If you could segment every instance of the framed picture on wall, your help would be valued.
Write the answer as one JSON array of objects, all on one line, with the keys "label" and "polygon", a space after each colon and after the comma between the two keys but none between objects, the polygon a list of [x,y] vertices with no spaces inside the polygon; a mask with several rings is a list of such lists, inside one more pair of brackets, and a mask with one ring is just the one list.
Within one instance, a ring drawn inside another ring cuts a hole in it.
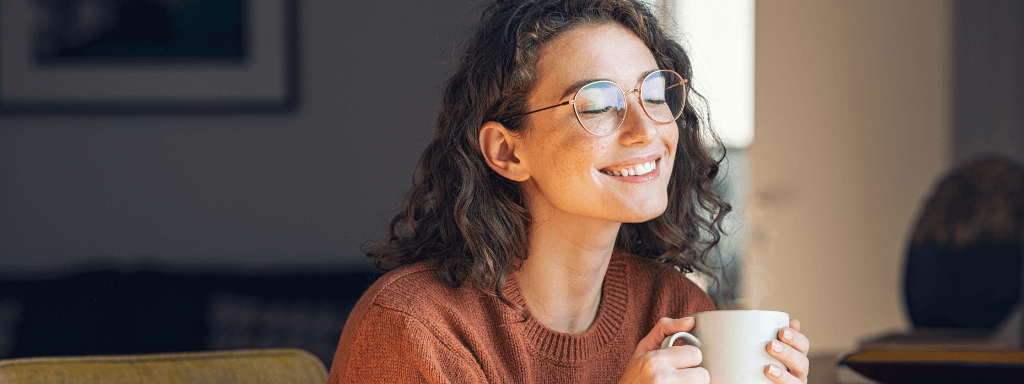
[{"label": "framed picture on wall", "polygon": [[4,0],[0,4],[0,114],[179,113],[286,112],[294,109],[298,98],[296,0]]}]

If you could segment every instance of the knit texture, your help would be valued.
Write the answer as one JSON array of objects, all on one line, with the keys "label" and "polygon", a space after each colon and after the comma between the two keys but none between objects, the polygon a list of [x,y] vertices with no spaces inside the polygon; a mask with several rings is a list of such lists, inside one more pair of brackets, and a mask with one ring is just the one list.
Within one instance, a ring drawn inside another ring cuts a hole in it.
[{"label": "knit texture", "polygon": [[529,315],[514,273],[502,290],[508,300],[526,310],[525,318],[508,305],[468,284],[452,289],[437,281],[429,265],[417,264],[394,270],[379,279],[362,297],[347,320],[333,363],[328,383],[614,383],[618,381],[639,342],[662,316],[676,318],[715,308],[708,296],[682,274],[668,265],[615,252],[605,276],[597,317],[589,329],[581,334],[566,334],[548,329]]}]

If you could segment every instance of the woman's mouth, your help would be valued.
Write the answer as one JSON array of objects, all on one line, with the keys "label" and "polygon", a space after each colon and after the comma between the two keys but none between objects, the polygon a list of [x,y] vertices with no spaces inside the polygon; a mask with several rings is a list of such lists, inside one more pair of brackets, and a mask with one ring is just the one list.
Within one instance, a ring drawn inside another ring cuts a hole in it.
[{"label": "woman's mouth", "polygon": [[657,159],[644,163],[621,167],[607,168],[600,170],[600,172],[610,176],[618,176],[622,177],[633,176],[640,176],[645,175],[657,169]]}]

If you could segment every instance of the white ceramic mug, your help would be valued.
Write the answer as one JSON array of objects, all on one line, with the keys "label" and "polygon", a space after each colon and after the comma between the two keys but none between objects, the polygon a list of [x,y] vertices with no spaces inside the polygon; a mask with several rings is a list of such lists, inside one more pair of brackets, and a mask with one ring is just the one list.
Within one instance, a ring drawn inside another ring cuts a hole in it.
[{"label": "white ceramic mug", "polygon": [[769,364],[774,364],[786,370],[785,365],[767,353],[767,345],[776,338],[780,329],[789,325],[789,315],[785,312],[753,310],[722,310],[696,313],[692,316],[697,320],[691,332],[679,332],[665,338],[661,348],[668,348],[681,339],[685,344],[692,345],[700,349],[702,353],[702,362],[699,366],[703,367],[709,371],[712,384],[731,384],[772,383],[765,375],[765,367]]}]

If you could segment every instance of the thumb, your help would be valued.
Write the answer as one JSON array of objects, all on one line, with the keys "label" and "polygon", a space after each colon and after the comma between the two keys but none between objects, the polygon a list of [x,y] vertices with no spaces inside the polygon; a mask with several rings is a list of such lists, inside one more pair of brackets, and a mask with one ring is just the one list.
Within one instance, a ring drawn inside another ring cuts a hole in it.
[{"label": "thumb", "polygon": [[667,318],[660,318],[651,331],[639,342],[635,351],[635,356],[639,356],[649,352],[660,348],[663,341],[666,337],[678,332],[689,332],[695,326],[695,319],[692,317],[686,317],[677,319]]}]

